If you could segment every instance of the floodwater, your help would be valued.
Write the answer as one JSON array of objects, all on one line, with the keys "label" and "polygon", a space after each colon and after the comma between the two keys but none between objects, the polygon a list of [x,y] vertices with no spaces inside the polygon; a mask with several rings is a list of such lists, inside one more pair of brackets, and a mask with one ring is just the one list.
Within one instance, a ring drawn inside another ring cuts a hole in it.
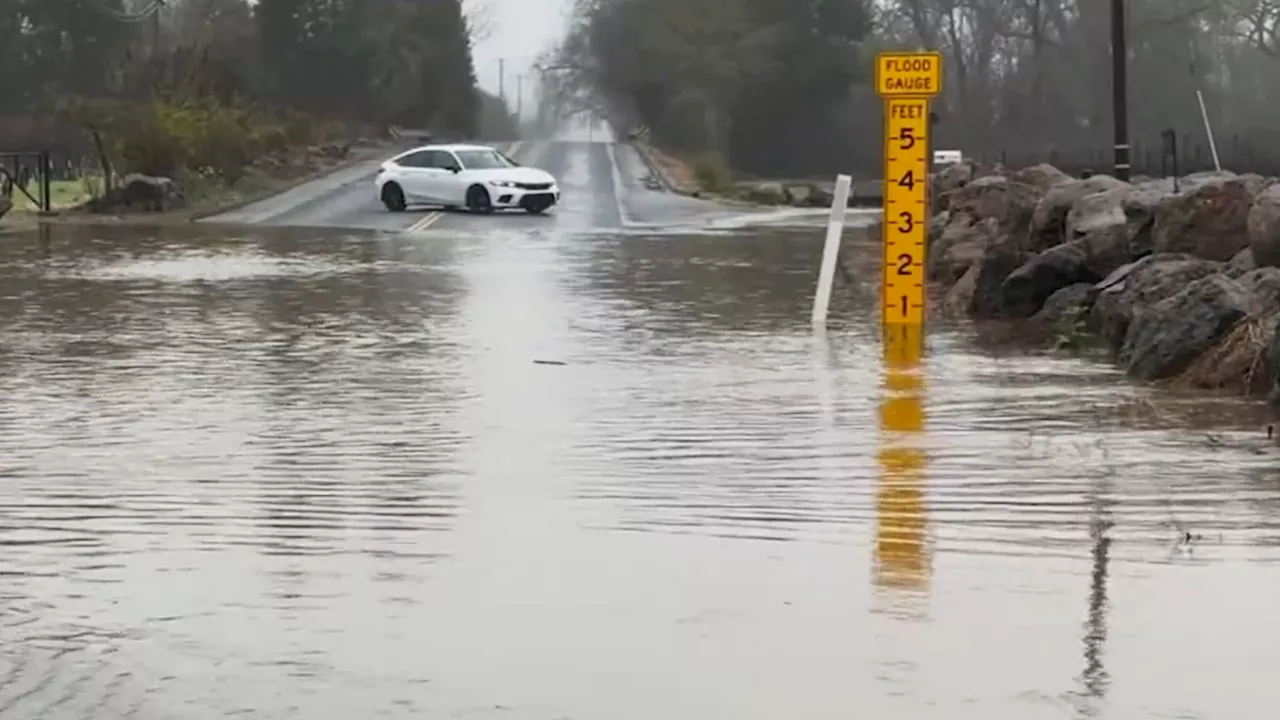
[{"label": "floodwater", "polygon": [[[816,233],[773,229],[687,236],[558,232],[346,236],[310,231],[265,232],[76,230],[7,238],[0,249],[0,710],[3,718],[510,718],[514,720],[745,720],[879,718],[1266,718],[1280,700],[1280,649],[1267,631],[1280,621],[1280,474],[1256,416],[1234,402],[1172,397],[1131,387],[1107,367],[1067,356],[999,357],[967,343],[965,332],[934,328],[918,382],[889,382],[911,407],[890,412],[869,285],[840,294],[830,334],[815,338],[807,318],[819,248]],[[918,429],[881,427],[906,416]]]}]

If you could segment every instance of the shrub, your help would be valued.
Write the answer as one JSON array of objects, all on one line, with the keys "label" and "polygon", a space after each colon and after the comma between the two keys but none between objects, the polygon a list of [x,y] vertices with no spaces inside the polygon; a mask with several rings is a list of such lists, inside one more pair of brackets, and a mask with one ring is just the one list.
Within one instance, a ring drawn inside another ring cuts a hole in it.
[{"label": "shrub", "polygon": [[133,103],[115,100],[89,100],[77,98],[66,103],[65,111],[82,127],[99,131],[118,174],[137,173],[175,178],[199,176],[203,182],[233,183],[242,178],[247,168],[262,155],[281,152],[292,146],[316,144],[343,134],[344,126],[295,111],[288,111],[274,116],[252,108],[224,106],[208,102],[173,103],[169,102]]},{"label": "shrub", "polygon": [[696,157],[692,160],[691,167],[694,180],[702,190],[713,192],[718,192],[730,187],[731,183],[730,173],[723,159],[719,155],[712,153],[705,153]]}]

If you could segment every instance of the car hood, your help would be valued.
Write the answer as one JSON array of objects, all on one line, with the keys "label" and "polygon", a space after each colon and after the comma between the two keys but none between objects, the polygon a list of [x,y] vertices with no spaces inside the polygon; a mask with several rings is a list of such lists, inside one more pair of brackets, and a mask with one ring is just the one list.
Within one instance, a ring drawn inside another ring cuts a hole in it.
[{"label": "car hood", "polygon": [[554,183],[555,179],[547,172],[535,168],[521,167],[514,168],[501,168],[471,171],[477,177],[489,181],[500,181],[524,183]]}]

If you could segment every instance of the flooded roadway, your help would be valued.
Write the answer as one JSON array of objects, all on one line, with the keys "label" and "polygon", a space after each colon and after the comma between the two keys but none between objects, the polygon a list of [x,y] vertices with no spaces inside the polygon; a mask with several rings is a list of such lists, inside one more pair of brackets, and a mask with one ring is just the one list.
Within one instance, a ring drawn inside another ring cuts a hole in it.
[{"label": "flooded roadway", "polygon": [[836,299],[834,331],[816,339],[807,323],[820,232],[708,220],[718,231],[653,234],[645,228],[602,227],[623,218],[595,148],[559,147],[565,204],[553,218],[483,218],[483,226],[376,235],[300,229],[127,231],[78,229],[10,239],[0,248],[0,544],[0,718],[501,718],[543,720],[934,718],[1265,718],[1279,699],[1280,650],[1270,638],[1280,589],[1280,482],[1254,416],[1232,402],[1159,396],[1082,359],[994,357],[943,326],[935,329],[917,395],[924,422],[911,463],[881,425],[886,395],[873,313],[874,252],[867,248],[865,283]]}]

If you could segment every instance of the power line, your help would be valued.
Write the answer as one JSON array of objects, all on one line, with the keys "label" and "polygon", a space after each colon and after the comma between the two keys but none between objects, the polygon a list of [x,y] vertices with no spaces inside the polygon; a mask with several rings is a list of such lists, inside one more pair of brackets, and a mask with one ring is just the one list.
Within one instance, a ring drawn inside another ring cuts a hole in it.
[{"label": "power line", "polygon": [[165,0],[153,0],[148,6],[141,10],[133,13],[125,13],[114,9],[104,4],[103,0],[99,0],[96,4],[99,10],[119,22],[126,23],[139,23],[150,19],[163,8],[165,4]]}]

